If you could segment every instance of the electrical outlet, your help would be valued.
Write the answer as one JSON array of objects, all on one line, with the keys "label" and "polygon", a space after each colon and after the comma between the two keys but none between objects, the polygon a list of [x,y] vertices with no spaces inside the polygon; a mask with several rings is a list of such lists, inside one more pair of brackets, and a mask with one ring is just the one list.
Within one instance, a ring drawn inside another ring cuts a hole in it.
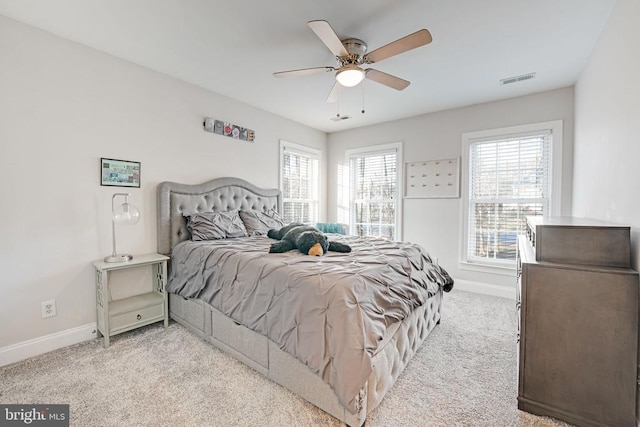
[{"label": "electrical outlet", "polygon": [[55,300],[51,300],[49,301],[41,302],[41,314],[42,318],[46,318],[56,316],[56,302]]}]

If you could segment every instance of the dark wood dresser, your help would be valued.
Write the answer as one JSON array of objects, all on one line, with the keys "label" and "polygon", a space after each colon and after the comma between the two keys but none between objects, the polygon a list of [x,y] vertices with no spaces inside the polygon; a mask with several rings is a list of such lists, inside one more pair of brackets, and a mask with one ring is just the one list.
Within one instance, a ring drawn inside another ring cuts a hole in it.
[{"label": "dark wood dresser", "polygon": [[527,234],[519,237],[517,298],[518,318],[518,408],[531,413],[551,416],[581,426],[636,426],[636,405],[638,397],[638,346],[639,284],[638,273],[630,268],[630,227],[573,217],[527,217]]}]

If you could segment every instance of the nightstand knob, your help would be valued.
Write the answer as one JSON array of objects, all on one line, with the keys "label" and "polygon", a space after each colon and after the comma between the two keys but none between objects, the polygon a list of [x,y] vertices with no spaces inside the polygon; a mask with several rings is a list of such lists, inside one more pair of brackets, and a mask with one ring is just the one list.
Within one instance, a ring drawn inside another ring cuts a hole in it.
[{"label": "nightstand knob", "polygon": [[141,315],[139,314],[136,316],[137,320],[141,320]]}]

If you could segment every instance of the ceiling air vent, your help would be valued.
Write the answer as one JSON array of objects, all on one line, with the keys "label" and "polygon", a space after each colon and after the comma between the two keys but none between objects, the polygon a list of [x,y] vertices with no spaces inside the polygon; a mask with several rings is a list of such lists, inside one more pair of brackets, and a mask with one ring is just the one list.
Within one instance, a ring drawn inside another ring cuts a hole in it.
[{"label": "ceiling air vent", "polygon": [[517,76],[510,77],[503,79],[499,80],[500,84],[501,85],[505,85],[523,81],[528,80],[535,78],[536,73],[534,72],[535,73],[530,73]]},{"label": "ceiling air vent", "polygon": [[340,121],[350,119],[351,117],[347,115],[338,115],[336,116],[331,118],[330,120],[335,121]]}]

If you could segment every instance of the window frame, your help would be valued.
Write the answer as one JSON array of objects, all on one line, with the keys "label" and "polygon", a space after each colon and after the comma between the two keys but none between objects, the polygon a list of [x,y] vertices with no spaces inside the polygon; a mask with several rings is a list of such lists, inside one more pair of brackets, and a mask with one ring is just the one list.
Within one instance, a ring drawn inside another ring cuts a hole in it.
[{"label": "window frame", "polygon": [[284,140],[280,140],[279,155],[279,188],[282,193],[283,212],[280,213],[284,219],[284,205],[287,200],[284,193],[284,156],[287,151],[303,156],[307,156],[317,161],[316,182],[315,181],[316,188],[315,190],[317,199],[313,200],[316,206],[316,219],[307,222],[311,224],[314,224],[320,221],[320,213],[321,205],[320,200],[321,188],[320,184],[321,166],[321,150]]},{"label": "window frame", "polygon": [[381,155],[393,151],[396,153],[396,183],[395,206],[395,233],[394,240],[403,240],[402,216],[403,200],[403,169],[404,165],[403,158],[403,142],[394,142],[392,143],[380,144],[345,150],[345,161],[348,171],[347,177],[345,177],[348,182],[348,203],[349,233],[355,236],[355,220],[354,193],[353,182],[351,182],[351,158],[377,154]]},{"label": "window frame", "polygon": [[563,120],[556,120],[530,124],[463,133],[462,138],[462,195],[461,234],[459,261],[459,269],[470,270],[488,273],[507,275],[514,275],[515,265],[508,265],[498,262],[470,260],[468,256],[470,191],[470,145],[477,142],[507,139],[527,134],[551,132],[551,139],[549,176],[551,193],[549,198],[548,215],[555,216],[561,215],[562,191],[563,124]]}]

